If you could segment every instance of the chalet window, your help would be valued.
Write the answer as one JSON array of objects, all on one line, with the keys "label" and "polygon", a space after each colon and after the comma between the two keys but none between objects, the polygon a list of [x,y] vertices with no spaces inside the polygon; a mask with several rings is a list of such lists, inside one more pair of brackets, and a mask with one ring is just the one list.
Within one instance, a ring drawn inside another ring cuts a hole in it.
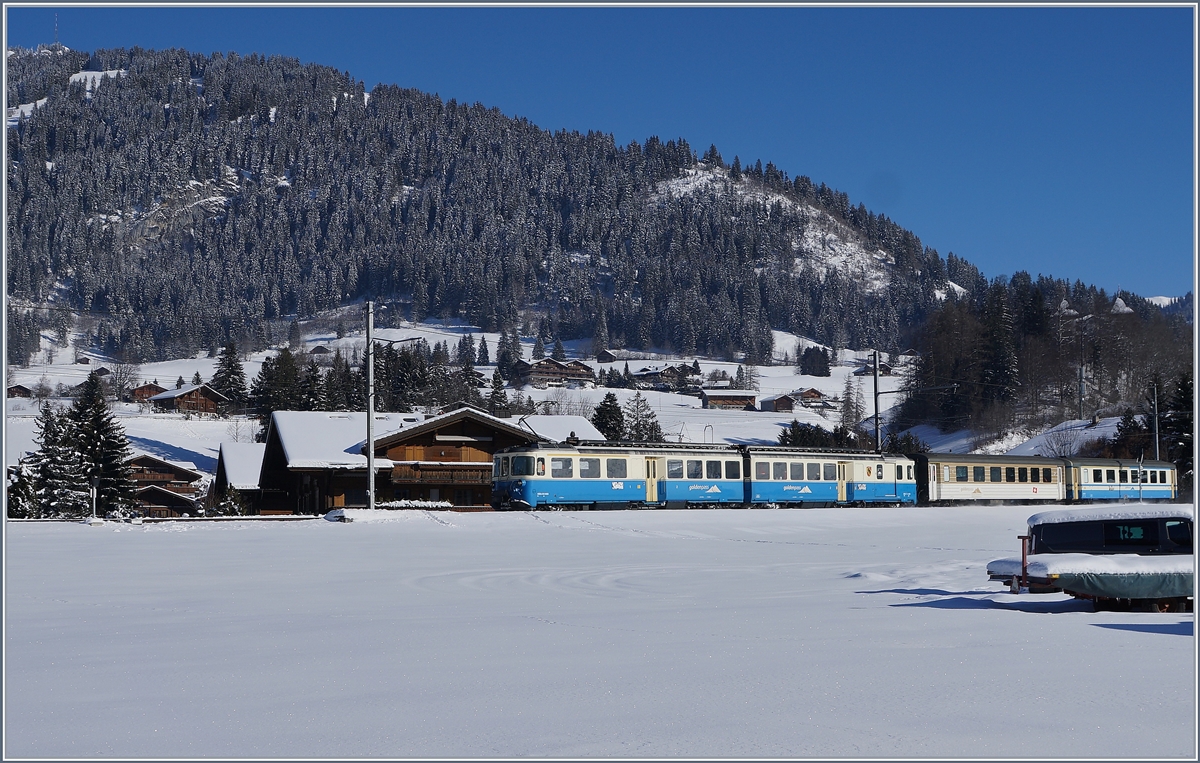
[{"label": "chalet window", "polygon": [[1001,467],[990,467],[989,481],[997,483],[1002,481],[1001,476]]},{"label": "chalet window", "polygon": [[791,462],[789,466],[790,472],[790,481],[802,481],[804,478],[804,464],[800,462]]},{"label": "chalet window", "polygon": [[686,475],[687,479],[702,479],[703,471],[703,463],[699,460],[686,460]]},{"label": "chalet window", "polygon": [[625,458],[608,458],[606,461],[606,477],[611,478],[624,479],[627,475],[627,463]]},{"label": "chalet window", "polygon": [[823,466],[823,480],[836,481],[837,477],[837,467],[836,463],[825,463]]},{"label": "chalet window", "polygon": [[984,482],[986,474],[986,467],[981,466],[973,467],[973,482]]},{"label": "chalet window", "polygon": [[955,466],[955,481],[960,482],[968,482],[968,466]]},{"label": "chalet window", "polygon": [[1005,467],[1005,482],[1011,483],[1016,481],[1016,467]]},{"label": "chalet window", "polygon": [[821,479],[821,465],[818,463],[808,463],[806,467],[807,473],[807,479],[810,481],[816,481]]},{"label": "chalet window", "polygon": [[667,479],[682,479],[684,475],[683,466],[683,460],[669,459],[667,462]]},{"label": "chalet window", "polygon": [[600,462],[600,458],[579,458],[579,474],[580,478],[601,478]]},{"label": "chalet window", "polygon": [[725,461],[725,473],[726,479],[740,479],[740,461]]},{"label": "chalet window", "polygon": [[786,481],[788,478],[787,462],[774,462],[772,465],[772,479],[779,481]]},{"label": "chalet window", "polygon": [[755,479],[762,481],[770,481],[770,466],[769,462],[757,462],[755,465]]},{"label": "chalet window", "polygon": [[533,474],[533,465],[534,459],[530,456],[514,456],[512,459],[512,476],[527,476]]},{"label": "chalet window", "polygon": [[551,474],[552,478],[569,478],[573,477],[573,459],[568,457],[559,457],[555,458],[551,458]]},{"label": "chalet window", "polygon": [[721,479],[721,462],[718,460],[706,461],[706,479]]}]

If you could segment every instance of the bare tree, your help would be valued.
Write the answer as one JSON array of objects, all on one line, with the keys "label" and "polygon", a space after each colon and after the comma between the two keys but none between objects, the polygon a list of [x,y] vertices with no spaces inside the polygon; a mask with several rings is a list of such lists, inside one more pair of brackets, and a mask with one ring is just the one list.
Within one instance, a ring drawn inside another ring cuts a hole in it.
[{"label": "bare tree", "polygon": [[241,416],[233,416],[226,429],[226,435],[231,442],[239,443],[244,442],[248,443],[254,441],[257,427],[253,421]]},{"label": "bare tree", "polygon": [[133,363],[116,363],[111,368],[111,373],[105,378],[105,382],[112,397],[121,401],[139,382],[141,374],[140,365]]},{"label": "bare tree", "polygon": [[1080,433],[1079,429],[1061,424],[1060,428],[1052,430],[1045,435],[1039,449],[1043,457],[1054,457],[1063,458],[1073,456],[1077,453],[1080,439]]}]

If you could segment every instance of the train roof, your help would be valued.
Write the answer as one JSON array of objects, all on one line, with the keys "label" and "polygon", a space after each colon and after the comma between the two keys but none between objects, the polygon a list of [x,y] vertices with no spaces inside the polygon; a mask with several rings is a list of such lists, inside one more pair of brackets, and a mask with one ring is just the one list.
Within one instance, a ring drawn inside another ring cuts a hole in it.
[{"label": "train roof", "polygon": [[1040,525],[1069,522],[1169,518],[1179,518],[1194,519],[1194,508],[1188,505],[1134,505],[1125,504],[1110,506],[1064,509],[1041,512],[1028,517],[1028,526],[1032,528]]},{"label": "train roof", "polygon": [[917,460],[939,463],[1018,464],[1055,465],[1063,465],[1063,459],[1036,455],[994,455],[972,454],[938,453],[927,453],[912,453],[911,457]]},{"label": "train roof", "polygon": [[[1135,459],[1076,458],[1074,458],[1076,457],[1061,459],[1071,466],[1111,466],[1115,464],[1120,468],[1137,468],[1140,462]],[[1143,460],[1140,464],[1141,468],[1168,469],[1175,469],[1175,464],[1171,462],[1158,460]]]},{"label": "train roof", "polygon": [[534,450],[546,451],[607,452],[616,450],[627,451],[635,450],[643,452],[674,452],[685,451],[730,453],[738,451],[737,446],[725,444],[675,443],[644,443],[605,441],[591,441],[581,440],[576,442],[544,443],[515,446],[498,451],[500,453],[511,453]]}]

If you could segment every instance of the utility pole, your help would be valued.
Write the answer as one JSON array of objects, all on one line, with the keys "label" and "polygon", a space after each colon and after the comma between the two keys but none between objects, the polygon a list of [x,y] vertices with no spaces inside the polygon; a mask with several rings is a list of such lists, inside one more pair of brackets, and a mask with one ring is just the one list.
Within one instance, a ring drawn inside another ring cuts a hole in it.
[{"label": "utility pole", "polygon": [[367,309],[365,362],[367,366],[367,398],[366,405],[367,411],[366,432],[367,440],[366,444],[367,468],[367,508],[372,511],[375,507],[375,480],[373,434],[374,405],[373,332],[374,302],[369,300],[366,304]]},{"label": "utility pole", "polygon": [[882,453],[881,440],[879,403],[880,394],[879,387],[879,352],[876,348],[873,357],[874,401],[875,452]]},{"label": "utility pole", "polygon": [[1157,385],[1152,383],[1154,408],[1154,434],[1155,456],[1155,460],[1160,460],[1159,445],[1159,417],[1157,391]]}]

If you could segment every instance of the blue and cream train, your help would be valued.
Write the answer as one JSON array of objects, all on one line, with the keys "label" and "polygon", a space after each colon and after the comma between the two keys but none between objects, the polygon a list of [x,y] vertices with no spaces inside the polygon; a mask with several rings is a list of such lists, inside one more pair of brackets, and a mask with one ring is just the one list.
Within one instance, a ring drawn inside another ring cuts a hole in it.
[{"label": "blue and cream train", "polygon": [[783,447],[681,444],[580,443],[534,444],[503,450],[494,455],[492,505],[499,509],[591,509],[727,507],[815,507],[1013,502],[1028,503],[1109,500],[1168,500],[1176,497],[1174,465],[1166,462],[1133,463],[1116,460],[938,454],[900,455],[862,451],[812,450]]}]

